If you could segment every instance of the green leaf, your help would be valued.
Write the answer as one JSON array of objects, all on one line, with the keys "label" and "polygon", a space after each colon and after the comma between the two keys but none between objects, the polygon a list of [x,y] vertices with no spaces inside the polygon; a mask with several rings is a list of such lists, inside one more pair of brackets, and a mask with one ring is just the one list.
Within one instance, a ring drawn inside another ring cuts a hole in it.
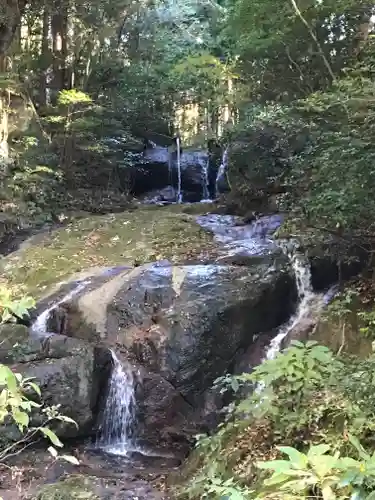
[{"label": "green leaf", "polygon": [[54,457],[52,458],[56,458],[58,457],[58,453],[56,449],[51,446],[49,447],[47,448],[49,449],[47,449],[49,453]]},{"label": "green leaf", "polygon": [[12,410],[12,416],[17,425],[22,432],[25,427],[28,427],[29,423],[29,418],[28,414],[17,409]]},{"label": "green leaf", "polygon": [[80,464],[77,458],[73,456],[69,455],[63,455],[59,456],[59,459],[64,460],[74,465],[78,465]]},{"label": "green leaf", "polygon": [[311,446],[307,454],[308,459],[309,459],[316,456],[323,455],[329,451],[331,446],[323,444],[321,445]]},{"label": "green leaf", "polygon": [[273,470],[276,472],[283,472],[290,469],[290,462],[286,460],[272,460],[274,461],[261,462],[257,462],[256,465],[257,468],[267,470]]},{"label": "green leaf", "polygon": [[34,390],[35,393],[40,397],[41,397],[41,391],[39,386],[33,382],[28,382],[27,385]]},{"label": "green leaf", "polygon": [[286,474],[280,473],[276,473],[271,476],[271,477],[264,480],[264,485],[267,486],[271,486],[280,485],[284,483],[289,480],[290,480],[290,475],[285,473]]},{"label": "green leaf", "polygon": [[67,416],[63,415],[59,415],[55,418],[58,420],[65,422],[70,423],[77,427],[78,429],[78,424],[71,418]]},{"label": "green leaf", "polygon": [[41,427],[40,426],[39,431],[44,434],[44,436],[48,438],[52,443],[53,444],[58,447],[63,447],[63,443],[61,442],[57,436],[51,429],[45,427]]},{"label": "green leaf", "polygon": [[[8,378],[12,376],[15,377],[13,373],[10,369],[10,368],[2,364],[0,364],[0,384],[4,384],[3,385],[7,384]],[[17,382],[15,378],[16,384]]]},{"label": "green leaf", "polygon": [[295,346],[300,348],[304,348],[306,346],[300,341],[296,340],[292,340],[290,343],[290,345]]},{"label": "green leaf", "polygon": [[281,452],[287,454],[293,466],[303,469],[306,467],[308,460],[307,461],[307,456],[304,454],[299,452],[299,451],[292,447],[287,446],[285,447],[277,447]]},{"label": "green leaf", "polygon": [[358,453],[360,457],[364,460],[368,460],[371,458],[369,454],[365,451],[357,437],[351,434],[349,434],[348,439],[349,437],[349,442],[354,446]]}]

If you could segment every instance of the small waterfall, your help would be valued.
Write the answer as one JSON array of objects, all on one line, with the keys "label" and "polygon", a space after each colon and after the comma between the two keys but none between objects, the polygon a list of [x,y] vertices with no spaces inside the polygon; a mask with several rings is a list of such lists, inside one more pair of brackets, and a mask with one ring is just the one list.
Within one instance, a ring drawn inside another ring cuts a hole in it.
[{"label": "small waterfall", "polygon": [[226,173],[228,164],[228,157],[229,149],[228,147],[223,151],[222,161],[220,165],[217,173],[216,182],[216,197],[218,197],[219,193],[219,188],[220,180],[223,179]]},{"label": "small waterfall", "polygon": [[134,376],[130,366],[123,365],[118,358],[115,353],[111,350],[113,366],[105,408],[100,432],[96,443],[98,447],[110,453],[118,455],[126,455],[134,449],[134,444],[133,435],[135,419],[135,403]]},{"label": "small waterfall", "polygon": [[296,252],[289,256],[295,276],[298,295],[298,304],[297,309],[294,315],[292,315],[288,322],[281,326],[276,337],[274,337],[270,344],[266,353],[265,359],[270,360],[274,358],[280,350],[282,342],[288,335],[291,332],[302,322],[304,318],[308,317],[314,302],[319,296],[313,291],[311,280],[311,274],[310,265],[307,258],[303,255]]},{"label": "small waterfall", "polygon": [[177,195],[177,203],[181,203],[182,202],[181,181],[181,155],[180,138],[178,137],[176,138],[177,156],[177,172],[178,176]]},{"label": "small waterfall", "polygon": [[86,280],[82,281],[76,281],[77,286],[74,288],[59,301],[48,308],[39,315],[31,327],[31,334],[39,337],[43,337],[48,335],[47,323],[51,313],[53,310],[79,293],[90,283],[90,280]]}]

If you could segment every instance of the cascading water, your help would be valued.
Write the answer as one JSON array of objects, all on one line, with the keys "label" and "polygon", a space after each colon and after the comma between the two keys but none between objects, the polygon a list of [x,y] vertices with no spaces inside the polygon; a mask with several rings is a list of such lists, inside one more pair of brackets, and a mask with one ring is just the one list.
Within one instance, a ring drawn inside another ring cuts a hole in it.
[{"label": "cascading water", "polygon": [[216,196],[217,198],[220,190],[219,188],[221,179],[224,179],[225,174],[226,174],[228,163],[228,158],[229,148],[227,147],[224,151],[223,153],[222,160],[217,173],[216,182]]},{"label": "cascading water", "polygon": [[177,158],[177,173],[178,177],[177,194],[177,203],[181,203],[182,202],[181,181],[181,155],[180,138],[178,137],[176,138]]},{"label": "cascading water", "polygon": [[48,335],[48,330],[47,326],[48,320],[52,311],[65,302],[66,302],[85,289],[90,282],[90,280],[86,280],[82,281],[77,281],[75,285],[78,285],[67,294],[59,301],[48,308],[39,315],[31,327],[31,334],[36,336],[41,337]]},{"label": "cascading water", "polygon": [[120,455],[128,455],[134,448],[135,401],[135,391],[134,376],[130,366],[122,364],[114,352],[111,349],[111,353],[113,365],[102,423],[97,442],[97,447],[103,449],[109,453]]},{"label": "cascading water", "polygon": [[238,225],[241,219],[233,216],[212,214],[197,217],[197,222],[204,228],[213,232],[216,240],[222,244],[219,258],[238,255],[245,255],[249,256],[264,255],[279,246],[290,260],[294,272],[298,295],[298,302],[295,314],[284,324],[280,327],[277,334],[270,343],[265,355],[265,359],[273,359],[279,351],[284,340],[294,331],[298,336],[298,331],[312,325],[325,305],[334,297],[335,291],[333,286],[325,295],[313,292],[310,267],[307,257],[297,251],[297,245],[293,242],[273,241],[269,236],[280,226],[282,219],[280,215],[276,215],[262,217],[250,224]]},{"label": "cascading water", "polygon": [[298,297],[298,303],[296,312],[291,317],[287,323],[281,326],[276,336],[271,342],[267,350],[265,358],[266,360],[270,360],[274,358],[280,350],[281,345],[283,340],[309,315],[314,303],[319,302],[319,297],[313,290],[311,280],[311,272],[309,262],[305,256],[297,252],[288,252],[288,256],[290,260],[295,275]]}]

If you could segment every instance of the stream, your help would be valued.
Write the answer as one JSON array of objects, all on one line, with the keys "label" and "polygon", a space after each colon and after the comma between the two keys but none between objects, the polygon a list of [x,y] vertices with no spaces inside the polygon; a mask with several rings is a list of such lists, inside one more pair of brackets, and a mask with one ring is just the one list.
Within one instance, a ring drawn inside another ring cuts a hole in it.
[{"label": "stream", "polygon": [[[80,473],[98,478],[98,489],[113,488],[107,484],[110,480],[117,486],[122,485],[118,494],[113,493],[109,498],[144,500],[156,500],[169,498],[165,493],[160,492],[159,482],[172,470],[178,467],[183,457],[173,453],[164,453],[143,447],[137,438],[137,408],[135,394],[136,383],[132,366],[119,358],[115,350],[111,350],[112,368],[104,412],[95,443],[85,443],[78,446],[81,463]],[[298,338],[299,332],[315,322],[325,305],[335,295],[334,287],[324,294],[313,292],[309,262],[292,242],[278,242],[272,239],[272,235],[282,222],[282,217],[278,214],[262,217],[250,224],[243,224],[241,218],[228,215],[207,214],[196,217],[197,223],[206,230],[212,232],[219,245],[219,254],[214,264],[220,264],[223,260],[237,256],[246,257],[249,261],[270,255],[287,255],[294,274],[298,297],[295,310],[287,322],[279,326],[273,338],[263,353],[263,359],[272,359],[287,343],[289,338]],[[82,292],[92,282],[86,278],[76,282],[66,295],[41,312],[31,327],[31,334],[39,338],[49,336],[47,324],[52,311]],[[50,469],[47,481],[53,483],[64,474],[74,472],[74,467],[57,464]],[[201,272],[203,277],[212,266],[201,265],[195,267],[195,272]],[[181,201],[181,185],[179,185],[177,202]],[[4,489],[0,494],[7,500],[7,493]],[[271,272],[274,265],[270,260],[269,267]],[[207,195],[207,191],[203,189],[202,196]],[[203,176],[203,182],[207,183],[207,177]]]}]

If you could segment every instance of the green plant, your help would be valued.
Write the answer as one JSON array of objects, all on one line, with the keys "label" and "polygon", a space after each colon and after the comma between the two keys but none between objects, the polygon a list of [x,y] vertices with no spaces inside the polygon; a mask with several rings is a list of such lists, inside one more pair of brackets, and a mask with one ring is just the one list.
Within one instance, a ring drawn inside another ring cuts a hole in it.
[{"label": "green plant", "polygon": [[361,311],[357,314],[361,322],[360,331],[364,336],[373,340],[375,339],[375,310],[372,310],[368,311]]},{"label": "green plant", "polygon": [[[55,432],[48,426],[55,421],[60,421],[76,425],[76,423],[70,418],[60,414],[58,407],[48,407],[43,409],[41,404],[37,403],[29,398],[25,393],[32,391],[41,397],[41,392],[39,386],[34,382],[32,378],[24,378],[20,373],[13,373],[11,369],[4,365],[0,364],[0,424],[15,422],[22,436],[20,440],[0,450],[0,461],[4,461],[18,449],[27,446],[40,435],[42,435],[49,440],[51,444],[59,448],[64,447]],[[40,409],[45,416],[43,425],[35,427],[30,426],[30,415],[33,409]],[[61,459],[66,460],[72,463],[78,463],[76,459],[68,455],[59,456],[56,449],[52,446],[47,449],[55,459]]]},{"label": "green plant", "polygon": [[251,413],[258,416],[267,414],[278,413],[281,408],[284,413],[286,409],[296,411],[305,399],[313,392],[330,384],[335,375],[342,365],[327,347],[318,345],[316,341],[310,341],[305,344],[298,341],[293,341],[290,347],[278,353],[274,359],[265,361],[254,369],[252,373],[247,373],[237,376],[231,376],[227,375],[216,380],[215,385],[223,392],[229,388],[236,392],[242,387],[250,385],[254,390],[237,404],[234,412],[239,413]]},{"label": "green plant", "polygon": [[[58,421],[70,424],[77,425],[74,420],[61,414],[57,406],[42,408],[42,404],[36,402],[28,396],[32,392],[40,398],[42,393],[33,378],[25,378],[19,373],[15,373],[7,366],[0,363],[0,424],[15,424],[22,435],[21,439],[0,450],[0,462],[6,461],[10,456],[29,445],[41,435],[48,439],[52,445],[48,449],[53,458],[64,460],[74,464],[78,464],[77,458],[69,455],[59,455],[55,447],[62,448],[63,444],[50,426],[53,422]],[[21,318],[28,314],[30,308],[35,307],[35,300],[31,297],[25,296],[20,299],[15,299],[7,288],[0,288],[0,324],[10,320],[14,321],[16,316]],[[34,409],[39,409],[45,417],[43,424],[36,427],[30,426],[30,415]]]},{"label": "green plant", "polygon": [[295,499],[320,498],[324,500],[375,500],[375,452],[370,456],[354,436],[349,436],[349,440],[358,453],[360,460],[356,460],[350,457],[340,457],[339,451],[332,455],[328,454],[331,446],[323,444],[311,447],[305,455],[293,447],[278,447],[279,451],[289,456],[287,460],[275,460],[256,464],[261,470],[272,470],[273,474],[263,482],[263,491],[257,498],[282,498]]},{"label": "green plant", "polygon": [[264,362],[256,368],[249,376],[243,375],[238,379],[245,380],[249,379],[259,384],[261,383],[267,387],[271,387],[276,391],[281,391],[291,397],[296,401],[302,399],[310,389],[324,385],[327,381],[339,367],[338,361],[334,358],[333,354],[327,347],[319,345],[314,341],[310,341],[305,344],[298,341],[292,341],[291,346],[277,354],[275,358]]},{"label": "green plant", "polygon": [[0,324],[11,321],[16,321],[17,317],[21,319],[25,316],[29,316],[29,310],[35,307],[35,300],[31,297],[26,295],[20,298],[14,298],[13,294],[8,288],[0,286]]}]

